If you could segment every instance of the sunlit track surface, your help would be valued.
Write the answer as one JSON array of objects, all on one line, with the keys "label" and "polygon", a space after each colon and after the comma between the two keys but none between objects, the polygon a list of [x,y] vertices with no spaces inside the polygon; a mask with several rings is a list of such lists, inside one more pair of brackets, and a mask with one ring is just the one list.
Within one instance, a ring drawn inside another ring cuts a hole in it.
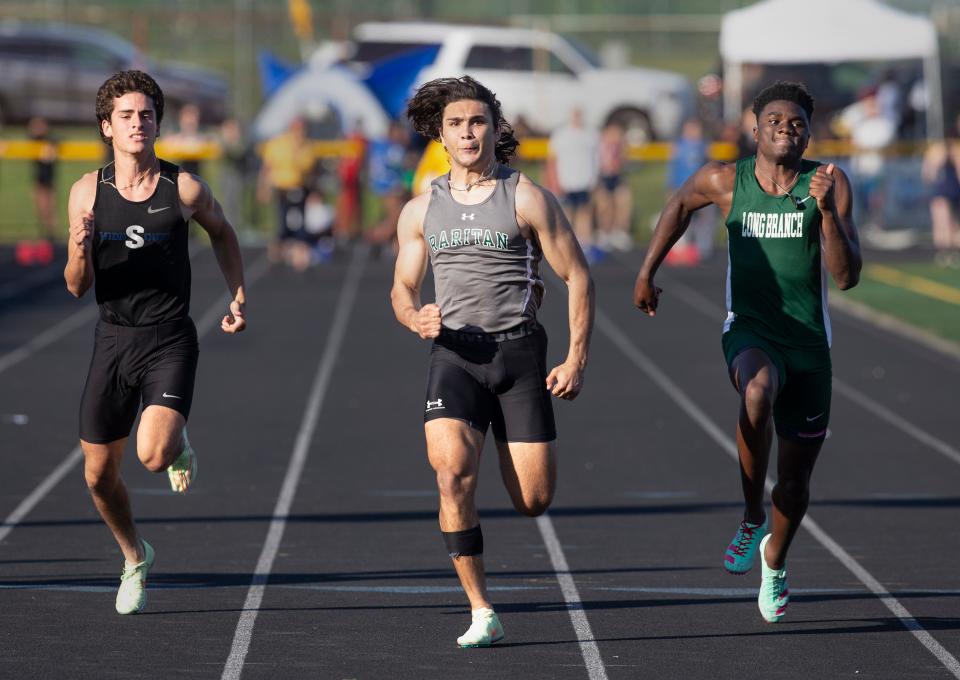
[{"label": "sunlit track surface", "polygon": [[[561,456],[559,492],[549,517],[566,568],[560,573],[536,521],[516,516],[501,485],[492,446],[485,451],[479,488],[490,590],[507,638],[490,650],[457,650],[455,641],[470,619],[437,531],[434,481],[424,454],[421,415],[428,346],[394,322],[388,299],[392,262],[365,261],[309,440],[250,636],[238,677],[413,678],[643,678],[955,677],[947,659],[933,655],[871,591],[809,533],[799,533],[788,563],[793,600],[784,623],[765,625],[756,610],[757,573],[732,578],[721,569],[723,552],[740,516],[738,472],[728,453],[599,327],[595,331],[585,391],[574,403],[556,402]],[[134,618],[115,615],[113,598],[122,558],[88,498],[79,464],[42,495],[0,543],[0,677],[223,677],[315,383],[353,256],[344,251],[333,264],[299,274],[274,266],[250,287],[249,332],[229,338],[215,328],[204,337],[190,434],[201,460],[201,479],[186,497],[175,496],[129,452],[123,468],[142,534],[158,549],[145,614]],[[847,390],[835,390],[831,431],[815,472],[811,513],[818,525],[910,613],[919,627],[953,659],[960,654],[955,516],[960,505],[960,466],[935,445],[958,447],[954,394],[960,371],[957,361],[834,312],[834,373]],[[606,320],[684,393],[721,437],[732,437],[737,399],[726,378],[719,339],[723,299],[723,266],[719,261],[694,270],[664,270],[657,283],[666,290],[656,320],[636,313],[630,299],[639,253],[594,266],[599,306]],[[9,517],[76,445],[76,413],[92,342],[93,318],[0,372],[0,517]],[[87,305],[48,285],[16,304],[0,306],[0,354],[14,351]],[[194,259],[194,312],[198,320],[224,293],[210,252]],[[551,284],[541,318],[551,337],[550,361],[559,362],[566,350],[566,305],[562,288]],[[564,582],[574,584],[580,603],[565,599]]]}]

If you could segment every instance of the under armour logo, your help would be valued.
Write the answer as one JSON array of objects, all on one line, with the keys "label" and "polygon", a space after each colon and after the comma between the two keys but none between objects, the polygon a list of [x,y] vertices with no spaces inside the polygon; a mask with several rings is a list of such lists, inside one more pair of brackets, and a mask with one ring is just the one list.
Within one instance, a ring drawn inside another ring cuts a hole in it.
[{"label": "under armour logo", "polygon": [[427,400],[426,405],[426,410],[428,411],[433,410],[440,409],[444,408],[443,403],[441,398],[439,398],[435,401]]},{"label": "under armour logo", "polygon": [[475,213],[468,213],[470,214],[463,212],[460,220],[464,221],[468,220],[473,221],[475,217]]}]

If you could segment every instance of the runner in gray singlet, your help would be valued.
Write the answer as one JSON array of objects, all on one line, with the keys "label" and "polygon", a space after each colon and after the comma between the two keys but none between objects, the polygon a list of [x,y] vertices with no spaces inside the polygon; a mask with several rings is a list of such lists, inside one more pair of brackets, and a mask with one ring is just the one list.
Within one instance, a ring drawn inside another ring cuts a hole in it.
[{"label": "runner in gray singlet", "polygon": [[538,242],[522,234],[516,219],[515,199],[520,172],[496,164],[494,172],[493,192],[483,202],[468,206],[455,199],[451,193],[446,175],[436,179],[431,185],[429,206],[423,222],[423,236],[427,242],[434,275],[437,304],[442,311],[442,326],[456,330],[470,330],[491,333],[505,331],[535,317],[543,296],[543,283],[538,275],[542,252]]},{"label": "runner in gray singlet", "polygon": [[[461,647],[487,646],[503,638],[503,629],[487,595],[482,555],[483,540],[474,499],[480,454],[488,426],[493,428],[503,479],[517,511],[533,517],[542,514],[551,502],[556,484],[555,429],[550,396],[575,399],[582,386],[594,313],[593,285],[584,256],[554,196],[506,165],[518,145],[493,93],[469,77],[432,80],[421,87],[408,105],[408,115],[418,133],[444,144],[452,169],[406,205],[398,222],[399,250],[391,298],[398,321],[422,338],[433,340],[424,417],[429,462],[436,472],[440,496],[440,529],[472,610],[472,625],[457,641]],[[535,319],[545,290],[538,271],[543,256],[568,287],[570,343],[565,361],[548,372],[546,364],[546,335]],[[429,259],[433,267],[437,302],[421,305],[420,290]]]}]

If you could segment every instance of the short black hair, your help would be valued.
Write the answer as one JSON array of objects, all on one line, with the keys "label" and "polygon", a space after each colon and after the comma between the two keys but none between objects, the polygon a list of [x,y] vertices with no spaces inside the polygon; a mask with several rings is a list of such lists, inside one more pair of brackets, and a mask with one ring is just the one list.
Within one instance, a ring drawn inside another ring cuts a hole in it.
[{"label": "short black hair", "polygon": [[457,78],[441,78],[430,81],[421,86],[408,103],[407,114],[415,131],[427,139],[439,140],[441,136],[443,111],[448,104],[464,100],[472,100],[484,102],[490,110],[493,125],[501,130],[495,145],[495,154],[498,161],[505,164],[513,157],[519,144],[512,127],[503,117],[500,103],[493,92],[474,79],[468,76]]},{"label": "short black hair", "polygon": [[771,102],[783,100],[795,103],[801,107],[807,115],[808,120],[812,119],[814,108],[814,100],[803,83],[783,81],[776,82],[762,90],[753,101],[753,111],[758,120],[764,107]]},{"label": "short black hair", "polygon": [[156,116],[156,122],[159,127],[163,117],[164,107],[164,97],[161,89],[154,79],[146,73],[138,70],[119,71],[106,80],[99,89],[96,98],[96,110],[98,129],[102,139],[108,146],[112,143],[111,139],[104,136],[102,129],[102,121],[109,121],[114,108],[115,99],[131,92],[141,93],[148,97],[152,100]]}]

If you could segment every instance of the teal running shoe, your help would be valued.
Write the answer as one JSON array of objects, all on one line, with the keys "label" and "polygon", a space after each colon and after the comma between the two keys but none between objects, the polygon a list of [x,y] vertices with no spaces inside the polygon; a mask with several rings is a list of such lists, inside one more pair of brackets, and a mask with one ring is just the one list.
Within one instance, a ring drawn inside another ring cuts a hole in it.
[{"label": "teal running shoe", "polygon": [[154,562],[155,553],[151,545],[141,538],[144,555],[144,560],[134,565],[129,565],[125,563],[115,605],[117,612],[122,615],[135,614],[143,610],[146,602],[146,580],[148,573]]},{"label": "teal running shoe", "polygon": [[472,623],[469,629],[461,636],[457,640],[458,645],[463,648],[487,647],[504,638],[503,629],[495,612],[487,607],[472,611]]},{"label": "teal running shoe", "polygon": [[764,548],[772,534],[768,534],[762,540],[759,547],[762,570],[762,578],[758,598],[758,606],[763,619],[769,623],[779,622],[785,614],[789,603],[789,591],[786,579],[786,567],[776,570],[767,566],[764,556]]},{"label": "teal running shoe", "polygon": [[729,573],[742,576],[752,569],[755,560],[758,544],[767,531],[767,519],[763,523],[758,525],[742,521],[735,535],[725,553],[724,566]]},{"label": "teal running shoe", "polygon": [[167,468],[167,471],[172,490],[178,493],[185,493],[192,483],[195,482],[197,475],[197,457],[189,442],[187,435],[185,426],[182,433],[184,449],[176,460]]}]

